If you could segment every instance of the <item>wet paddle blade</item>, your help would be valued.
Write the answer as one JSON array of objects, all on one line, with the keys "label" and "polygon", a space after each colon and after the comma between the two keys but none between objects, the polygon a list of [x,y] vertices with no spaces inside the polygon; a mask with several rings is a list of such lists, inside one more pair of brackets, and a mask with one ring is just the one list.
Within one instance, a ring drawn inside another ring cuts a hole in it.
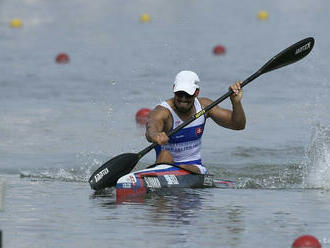
[{"label": "wet paddle blade", "polygon": [[93,190],[100,190],[109,187],[115,186],[119,178],[129,173],[134,167],[140,159],[138,154],[132,153],[126,153],[115,157],[110,160],[104,164],[93,173],[89,180],[90,185]]}]

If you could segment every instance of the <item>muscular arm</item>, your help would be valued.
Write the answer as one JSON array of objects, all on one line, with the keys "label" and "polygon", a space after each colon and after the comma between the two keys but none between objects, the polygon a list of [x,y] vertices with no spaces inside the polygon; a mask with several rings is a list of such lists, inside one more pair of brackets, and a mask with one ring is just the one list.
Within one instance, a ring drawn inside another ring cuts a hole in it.
[{"label": "muscular arm", "polygon": [[[222,108],[218,106],[213,107],[207,114],[207,117],[211,117],[211,119],[215,121],[218,125],[223,126],[223,127],[235,130],[241,130],[245,128],[246,123],[246,119],[243,107],[241,103],[242,93],[239,86],[237,87],[238,83],[236,82],[235,84],[230,87],[234,90],[234,94],[231,97],[231,99],[233,111]],[[200,100],[202,104],[203,108],[213,102],[210,99],[206,98],[201,98]]]},{"label": "muscular arm", "polygon": [[149,142],[151,142],[161,144],[167,144],[169,138],[166,134],[171,127],[169,127],[169,123],[171,123],[171,116],[169,110],[161,106],[156,106],[149,114],[147,123],[146,128],[146,137]]}]

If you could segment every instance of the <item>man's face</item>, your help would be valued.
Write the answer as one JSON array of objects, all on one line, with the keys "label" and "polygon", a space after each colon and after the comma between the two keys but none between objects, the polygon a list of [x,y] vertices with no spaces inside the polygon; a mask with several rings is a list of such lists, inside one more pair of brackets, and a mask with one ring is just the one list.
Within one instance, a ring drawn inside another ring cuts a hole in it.
[{"label": "man's face", "polygon": [[174,105],[178,112],[183,113],[189,113],[189,112],[192,108],[194,105],[194,100],[195,96],[194,95],[190,95],[183,91],[179,91],[174,93]]}]

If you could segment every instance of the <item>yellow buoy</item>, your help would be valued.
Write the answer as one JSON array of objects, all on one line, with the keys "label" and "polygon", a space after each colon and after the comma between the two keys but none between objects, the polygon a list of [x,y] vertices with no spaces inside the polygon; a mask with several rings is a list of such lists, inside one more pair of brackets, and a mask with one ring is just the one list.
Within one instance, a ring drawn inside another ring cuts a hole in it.
[{"label": "yellow buoy", "polygon": [[268,19],[269,14],[268,13],[267,11],[261,10],[263,11],[259,11],[257,16],[259,20],[264,20]]},{"label": "yellow buoy", "polygon": [[12,19],[10,23],[10,26],[14,28],[18,28],[22,26],[23,25],[21,20],[16,18],[14,19]]},{"label": "yellow buoy", "polygon": [[149,22],[151,19],[150,15],[146,14],[142,14],[140,18],[140,21],[145,22]]}]

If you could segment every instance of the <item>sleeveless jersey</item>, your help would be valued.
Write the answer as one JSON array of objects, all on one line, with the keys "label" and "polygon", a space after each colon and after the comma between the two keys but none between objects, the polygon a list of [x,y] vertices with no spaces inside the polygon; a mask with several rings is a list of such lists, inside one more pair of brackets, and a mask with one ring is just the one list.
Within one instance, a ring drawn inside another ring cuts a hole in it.
[{"label": "sleeveless jersey", "polygon": [[[157,158],[160,152],[160,151],[165,149],[171,152],[173,156],[175,164],[191,164],[202,165],[201,158],[201,140],[204,129],[206,119],[204,115],[199,118],[195,120],[185,127],[169,138],[168,144],[164,145],[159,145],[155,147],[156,153]],[[160,105],[170,110],[173,119],[172,126],[172,130],[178,126],[183,123],[183,122],[175,112],[165,100]],[[195,98],[194,104],[196,111],[196,113],[202,110],[201,104],[197,98]]]}]

